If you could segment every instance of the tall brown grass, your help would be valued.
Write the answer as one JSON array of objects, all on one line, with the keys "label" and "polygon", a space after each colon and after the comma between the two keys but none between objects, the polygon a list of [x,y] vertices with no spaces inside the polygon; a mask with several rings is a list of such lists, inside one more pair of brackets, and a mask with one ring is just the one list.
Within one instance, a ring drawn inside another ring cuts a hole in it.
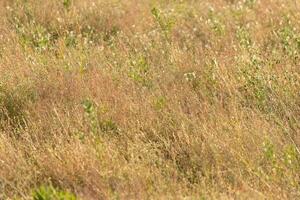
[{"label": "tall brown grass", "polygon": [[212,0],[160,1],[56,0],[1,0],[0,8],[0,199],[73,199],[300,199],[300,17],[299,2],[291,0]]}]

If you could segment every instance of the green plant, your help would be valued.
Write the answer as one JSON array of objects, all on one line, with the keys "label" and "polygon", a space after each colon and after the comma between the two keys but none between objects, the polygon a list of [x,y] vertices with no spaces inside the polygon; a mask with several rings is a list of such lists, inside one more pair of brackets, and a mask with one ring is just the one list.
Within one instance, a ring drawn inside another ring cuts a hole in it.
[{"label": "green plant", "polygon": [[56,33],[50,31],[42,25],[37,23],[36,21],[30,21],[27,23],[23,22],[15,16],[14,18],[14,22],[16,31],[19,36],[19,41],[21,45],[25,48],[30,47],[38,51],[42,51],[49,50],[53,45],[57,38],[58,37]]},{"label": "green plant", "polygon": [[65,43],[67,47],[76,47],[77,43],[77,39],[75,33],[73,31],[69,31],[71,32],[68,32],[65,38]]},{"label": "green plant", "polygon": [[167,101],[166,97],[162,96],[158,96],[160,97],[157,97],[153,103],[154,104],[154,108],[157,110],[161,110],[166,106],[167,102]]},{"label": "green plant", "polygon": [[154,18],[158,24],[160,28],[163,33],[164,36],[167,41],[170,41],[170,34],[174,25],[175,25],[175,20],[174,18],[165,16],[158,8],[154,7],[155,8],[152,8],[151,12]]},{"label": "green plant", "polygon": [[99,121],[99,125],[102,132],[112,132],[116,133],[119,132],[119,129],[117,125],[114,121],[111,120],[113,119],[107,119],[109,120],[104,119],[104,120]]},{"label": "green plant", "polygon": [[184,76],[187,82],[189,82],[194,91],[197,93],[200,98],[204,98],[209,100],[212,104],[215,101],[219,94],[219,86],[220,82],[218,77],[218,73],[219,67],[217,60],[214,58],[205,63],[205,64],[201,73],[196,74],[196,72],[189,72],[184,74]]},{"label": "green plant", "polygon": [[208,23],[210,24],[211,28],[216,34],[220,35],[224,35],[225,33],[225,26],[224,24],[214,11],[212,10],[213,9],[209,10],[208,18],[209,16]]},{"label": "green plant", "polygon": [[275,76],[272,76],[264,71],[263,67],[263,63],[259,57],[255,55],[252,55],[249,61],[240,67],[240,71],[239,75],[241,80],[243,80],[243,85],[239,88],[243,95],[243,104],[250,107],[255,107],[264,112],[268,112],[272,111],[271,97],[274,92],[271,87],[276,78]]},{"label": "green plant", "polygon": [[32,196],[33,200],[75,200],[77,199],[75,195],[71,193],[63,191],[62,191],[56,189],[52,186],[40,186],[40,187],[34,190]]},{"label": "green plant", "polygon": [[63,3],[64,8],[68,10],[69,9],[70,9],[72,2],[72,0],[63,0],[62,5]]},{"label": "green plant", "polygon": [[24,125],[26,118],[26,108],[29,103],[33,101],[36,97],[36,96],[33,90],[29,87],[25,85],[18,85],[20,86],[14,88],[10,88],[5,85],[0,83],[0,120],[9,120],[11,124],[12,125],[16,127],[21,125],[22,126]]},{"label": "green plant", "polygon": [[299,58],[300,50],[300,36],[293,25],[290,21],[288,17],[286,17],[284,21],[284,26],[274,33],[275,33],[275,37],[278,37],[280,41],[282,49],[286,54],[288,56],[295,61]]},{"label": "green plant", "polygon": [[104,133],[112,132],[117,133],[119,132],[119,129],[116,123],[111,119],[102,119],[97,115],[99,115],[98,110],[95,103],[92,101],[88,99],[87,99],[82,102],[82,104],[83,108],[88,119],[91,127],[91,129],[94,134],[98,134],[99,131],[101,131]]},{"label": "green plant", "polygon": [[239,26],[237,30],[237,34],[236,32],[237,38],[241,47],[245,49],[250,50],[253,45],[253,40],[252,42],[251,36],[247,28],[243,26]]},{"label": "green plant", "polygon": [[143,86],[147,87],[151,87],[152,85],[152,83],[148,75],[150,71],[150,68],[148,63],[145,57],[143,56],[139,56],[139,57],[135,59],[130,62],[131,66],[129,73],[129,77],[133,79],[136,83],[140,84]]},{"label": "green plant", "polygon": [[293,169],[298,170],[299,170],[300,166],[300,155],[296,146],[294,145],[289,145],[285,148],[284,155],[284,160],[286,165]]},{"label": "green plant", "polygon": [[218,79],[218,75],[217,73],[219,69],[219,64],[216,58],[212,58],[207,64],[206,62],[206,65],[202,79],[206,80],[205,81],[205,85],[207,90],[208,96],[215,97],[217,97],[219,81]]},{"label": "green plant", "polygon": [[272,162],[273,163],[275,161],[276,157],[274,148],[274,144],[269,140],[267,140],[263,143],[263,147],[264,157],[265,159]]},{"label": "green plant", "polygon": [[186,81],[191,82],[195,81],[197,77],[196,74],[196,72],[186,72],[188,73],[184,73],[184,77]]},{"label": "green plant", "polygon": [[97,118],[97,114],[94,102],[88,99],[87,99],[83,101],[82,104],[84,111],[88,119],[93,133],[96,134],[99,128],[98,120]]},{"label": "green plant", "polygon": [[254,7],[257,2],[257,0],[245,0],[244,2],[247,7],[252,8]]},{"label": "green plant", "polygon": [[112,45],[113,45],[114,40],[116,36],[117,36],[120,31],[118,27],[119,26],[113,26],[112,28],[106,31],[105,32],[103,38],[103,39],[107,44],[111,46]]}]

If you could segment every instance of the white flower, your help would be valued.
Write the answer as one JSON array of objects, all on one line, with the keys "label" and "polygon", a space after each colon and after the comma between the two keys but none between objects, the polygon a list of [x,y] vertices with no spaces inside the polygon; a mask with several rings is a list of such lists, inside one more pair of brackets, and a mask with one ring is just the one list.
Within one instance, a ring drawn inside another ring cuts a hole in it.
[{"label": "white flower", "polygon": [[187,72],[189,73],[185,73],[184,76],[187,82],[188,81],[192,81],[196,79],[196,72]]}]

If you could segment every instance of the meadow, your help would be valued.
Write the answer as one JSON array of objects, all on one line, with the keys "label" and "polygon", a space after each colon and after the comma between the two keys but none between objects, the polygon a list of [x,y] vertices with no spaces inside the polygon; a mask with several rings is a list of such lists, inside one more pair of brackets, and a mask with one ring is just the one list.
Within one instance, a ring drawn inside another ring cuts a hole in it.
[{"label": "meadow", "polygon": [[187,200],[226,199],[300,199],[300,3],[296,0],[0,0],[0,199],[58,200],[145,199],[183,199]]}]

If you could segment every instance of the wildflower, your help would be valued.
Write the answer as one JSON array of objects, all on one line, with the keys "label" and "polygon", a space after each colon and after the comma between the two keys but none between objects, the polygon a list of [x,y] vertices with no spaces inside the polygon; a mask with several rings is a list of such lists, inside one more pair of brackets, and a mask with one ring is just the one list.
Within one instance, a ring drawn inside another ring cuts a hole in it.
[{"label": "wildflower", "polygon": [[185,80],[189,82],[190,81],[192,81],[196,79],[196,72],[189,72],[184,74]]}]

